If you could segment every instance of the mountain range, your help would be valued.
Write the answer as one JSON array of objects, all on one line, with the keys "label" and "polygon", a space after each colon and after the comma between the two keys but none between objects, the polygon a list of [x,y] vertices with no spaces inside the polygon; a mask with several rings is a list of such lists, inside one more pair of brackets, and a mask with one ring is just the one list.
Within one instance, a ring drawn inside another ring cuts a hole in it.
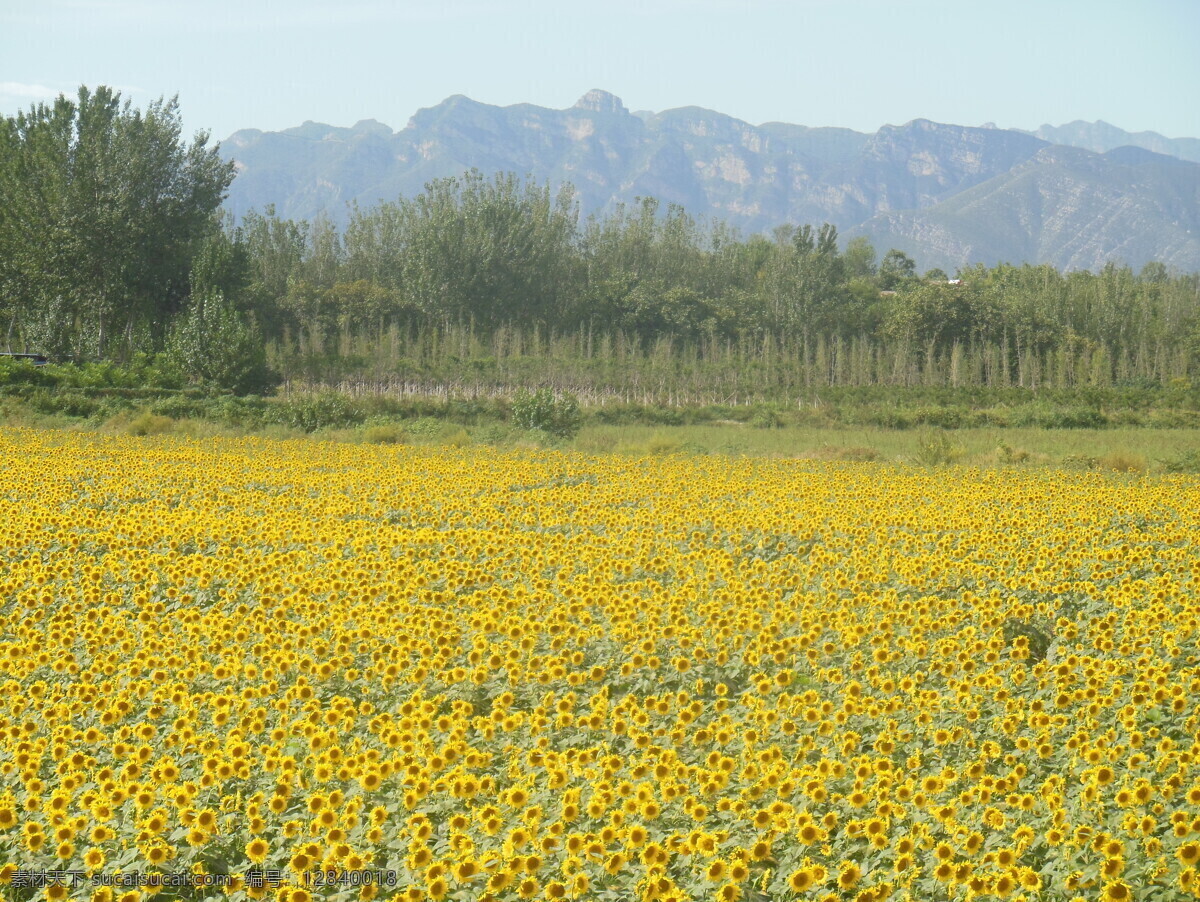
[{"label": "mountain range", "polygon": [[746,233],[766,232],[783,223],[834,223],[845,237],[865,234],[881,252],[894,247],[911,255],[922,269],[939,267],[949,272],[971,263],[1047,262],[1063,269],[1097,269],[1112,260],[1138,267],[1155,260],[1180,271],[1200,271],[1200,139],[1169,139],[1152,132],[1129,133],[1103,122],[1043,126],[1035,132],[944,124],[921,119],[868,132],[770,122],[758,126],[700,107],[633,113],[614,95],[593,89],[567,110],[522,104],[498,108],[457,95],[417,112],[400,132],[369,119],[345,129],[313,122],[279,132],[239,130],[221,144],[221,153],[239,170],[225,207],[236,216],[273,205],[279,215],[302,220],[324,215],[339,224],[348,220],[352,203],[364,207],[420,193],[428,181],[476,168],[487,174],[508,170],[553,185],[572,183],[584,214],[601,213],[650,195],[700,218],[723,220]]}]

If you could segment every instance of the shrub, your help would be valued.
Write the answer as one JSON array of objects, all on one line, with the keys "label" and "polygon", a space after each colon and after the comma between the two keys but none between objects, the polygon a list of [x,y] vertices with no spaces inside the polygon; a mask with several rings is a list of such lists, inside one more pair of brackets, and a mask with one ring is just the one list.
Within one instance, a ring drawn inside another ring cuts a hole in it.
[{"label": "shrub", "polygon": [[406,438],[404,431],[398,424],[379,424],[368,426],[364,429],[362,438],[366,442],[376,444],[403,444]]},{"label": "shrub", "polygon": [[179,395],[173,395],[154,401],[149,409],[152,413],[176,419],[202,418],[208,414],[208,406],[206,400]]},{"label": "shrub", "polygon": [[646,443],[646,449],[649,453],[658,455],[672,453],[680,448],[680,443],[668,436],[660,433],[656,433],[650,437]]},{"label": "shrub", "polygon": [[431,417],[421,417],[405,427],[408,434],[416,438],[425,439],[437,438],[443,434],[445,424],[441,420]]},{"label": "shrub", "polygon": [[750,425],[755,428],[764,429],[769,429],[782,428],[785,424],[784,419],[781,414],[777,410],[770,408],[761,408],[754,413],[750,420]]},{"label": "shrub", "polygon": [[328,391],[315,394],[293,395],[271,406],[267,419],[272,422],[309,432],[324,428],[349,426],[361,421],[362,417],[349,397],[343,394]]},{"label": "shrub", "polygon": [[1109,419],[1099,410],[1091,408],[1077,408],[1056,409],[1044,414],[1037,425],[1047,428],[1078,429],[1090,429],[1101,428],[1109,424]]},{"label": "shrub", "polygon": [[1166,473],[1200,473],[1200,449],[1190,449],[1179,456],[1171,459],[1160,459],[1159,462]]},{"label": "shrub", "polygon": [[465,428],[460,427],[445,438],[445,444],[458,448],[464,447],[471,444],[471,439],[469,434]]},{"label": "shrub", "polygon": [[38,387],[27,396],[27,404],[38,413],[81,418],[92,417],[105,417],[114,415],[124,408],[118,399],[102,399],[90,397],[77,391],[53,391]]},{"label": "shrub", "polygon": [[1200,428],[1200,416],[1195,411],[1170,409],[1166,410],[1151,410],[1145,420],[1146,425],[1155,428]]},{"label": "shrub", "polygon": [[1029,452],[1020,448],[1013,448],[1005,442],[1001,442],[996,449],[996,457],[1001,463],[1008,464],[1018,464],[1027,462],[1031,456]]},{"label": "shrub", "polygon": [[956,429],[971,425],[972,417],[969,411],[961,407],[928,406],[917,408],[910,413],[916,422],[926,426],[944,429]]},{"label": "shrub", "polygon": [[978,412],[978,422],[980,426],[992,426],[1004,428],[1011,425],[1012,417],[1012,410],[1005,405],[997,405],[997,406],[984,410]]},{"label": "shrub", "polygon": [[490,445],[503,445],[510,441],[512,437],[512,432],[510,428],[504,425],[494,423],[485,426],[478,430],[476,437],[479,442]]},{"label": "shrub", "polygon": [[217,291],[193,299],[191,306],[175,323],[170,337],[168,358],[171,364],[192,381],[212,385],[238,394],[259,393],[274,387],[277,381],[267,366],[264,341],[258,331]]},{"label": "shrub", "polygon": [[917,446],[917,451],[914,457],[914,462],[928,466],[938,466],[951,464],[960,459],[965,452],[961,445],[951,439],[947,432],[939,430],[924,430],[918,435]]},{"label": "shrub", "polygon": [[262,397],[255,395],[247,395],[242,397],[221,396],[209,404],[210,415],[225,423],[243,428],[258,429],[267,422],[269,407]]},{"label": "shrub", "polygon": [[1120,472],[1144,472],[1147,467],[1147,460],[1141,455],[1123,451],[1114,451],[1098,459],[1100,466]]},{"label": "shrub", "polygon": [[129,434],[137,436],[158,435],[170,432],[175,421],[168,417],[155,414],[147,410],[144,410],[127,422],[126,430]]},{"label": "shrub", "polygon": [[47,385],[54,383],[54,372],[46,372],[49,367],[35,365],[27,360],[7,357],[0,357],[0,386],[33,385]]},{"label": "shrub", "polygon": [[513,424],[525,430],[539,429],[560,438],[571,439],[577,434],[582,424],[582,419],[577,399],[568,393],[556,394],[549,388],[541,388],[534,392],[522,391],[514,399],[511,406],[511,415]]}]

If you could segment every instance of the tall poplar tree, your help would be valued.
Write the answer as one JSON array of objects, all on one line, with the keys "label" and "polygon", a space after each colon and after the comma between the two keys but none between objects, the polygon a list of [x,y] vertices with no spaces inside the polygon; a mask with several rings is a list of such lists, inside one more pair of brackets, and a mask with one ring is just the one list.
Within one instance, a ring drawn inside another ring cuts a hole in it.
[{"label": "tall poplar tree", "polygon": [[27,348],[61,357],[89,358],[126,357],[140,342],[162,340],[171,316],[182,308],[189,290],[189,268],[200,243],[218,227],[215,215],[234,176],[233,164],[223,162],[203,131],[189,145],[182,140],[177,99],[152,101],[143,113],[111,89],[101,85],[93,92],[82,86],[74,102],[64,96],[3,120],[0,130],[0,293],[7,298],[5,332],[10,344],[16,334]]}]

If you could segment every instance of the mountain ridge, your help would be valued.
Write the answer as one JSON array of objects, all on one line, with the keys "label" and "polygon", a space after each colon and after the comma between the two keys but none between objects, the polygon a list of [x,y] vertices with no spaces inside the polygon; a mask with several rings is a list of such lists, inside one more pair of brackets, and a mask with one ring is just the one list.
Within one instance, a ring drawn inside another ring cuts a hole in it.
[{"label": "mountain ridge", "polygon": [[[603,213],[647,195],[681,206],[698,218],[721,219],[745,232],[766,232],[781,224],[833,222],[845,234],[867,234],[883,250],[892,245],[914,254],[922,267],[950,268],[991,260],[1052,263],[1063,268],[1097,268],[1119,253],[1134,267],[1153,260],[1200,271],[1200,227],[1193,227],[1200,202],[1200,163],[1161,153],[1161,147],[1189,154],[1192,139],[1168,139],[1151,132],[1131,134],[1104,123],[1043,126],[1038,132],[947,124],[920,118],[865,134],[848,129],[769,122],[758,125],[696,106],[633,114],[617,96],[595,88],[561,111],[529,104],[494,107],[458,94],[416,112],[399,132],[371,118],[344,128],[311,121],[279,132],[240,129],[220,145],[239,170],[225,207],[237,217],[271,203],[283,217],[310,219],[323,215],[344,224],[352,209],[419,193],[429,181],[475,168],[487,174],[508,170],[552,185],[573,184],[583,213]],[[1122,136],[1142,141],[1098,151],[1048,140],[1054,138],[1101,146]],[[1119,231],[1132,227],[1168,243],[1163,249]],[[1033,208],[1059,202],[1063,216],[1050,220]],[[1109,197],[1108,207],[1084,202],[1087,190]],[[1089,236],[1081,248],[1067,246],[1069,234]],[[1037,231],[1014,236],[1012,222]],[[1111,222],[1085,220],[1105,210]],[[1005,256],[1017,251],[1034,255],[1026,260]]]}]

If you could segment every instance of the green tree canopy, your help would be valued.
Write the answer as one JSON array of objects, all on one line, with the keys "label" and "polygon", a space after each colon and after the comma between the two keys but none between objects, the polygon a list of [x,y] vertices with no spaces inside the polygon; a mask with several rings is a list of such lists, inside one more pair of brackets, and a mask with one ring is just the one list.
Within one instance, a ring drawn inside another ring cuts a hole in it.
[{"label": "green tree canopy", "polygon": [[135,348],[137,334],[163,337],[170,317],[182,307],[189,291],[189,268],[200,243],[219,227],[215,215],[235,174],[232,163],[222,162],[203,131],[189,145],[182,140],[177,99],[153,101],[143,113],[111,89],[101,85],[93,92],[82,86],[74,102],[61,95],[53,104],[40,104],[0,123],[0,293],[6,295],[9,339],[15,331],[31,349],[63,357],[125,357]]},{"label": "green tree canopy", "polygon": [[885,255],[879,266],[879,277],[881,287],[885,290],[897,290],[916,281],[916,264],[905,252],[895,249],[890,249]]},{"label": "green tree canopy", "polygon": [[314,241],[309,257],[324,255],[323,271],[332,272],[343,255],[354,278],[371,278],[400,291],[405,305],[436,318],[471,320],[492,325],[524,318],[545,323],[557,308],[565,279],[578,215],[572,192],[566,188],[553,197],[548,186],[521,182],[511,174],[500,174],[490,179],[474,169],[461,176],[432,181],[418,197],[383,204],[369,212],[354,211],[343,246],[335,252],[331,237],[323,244]]}]

